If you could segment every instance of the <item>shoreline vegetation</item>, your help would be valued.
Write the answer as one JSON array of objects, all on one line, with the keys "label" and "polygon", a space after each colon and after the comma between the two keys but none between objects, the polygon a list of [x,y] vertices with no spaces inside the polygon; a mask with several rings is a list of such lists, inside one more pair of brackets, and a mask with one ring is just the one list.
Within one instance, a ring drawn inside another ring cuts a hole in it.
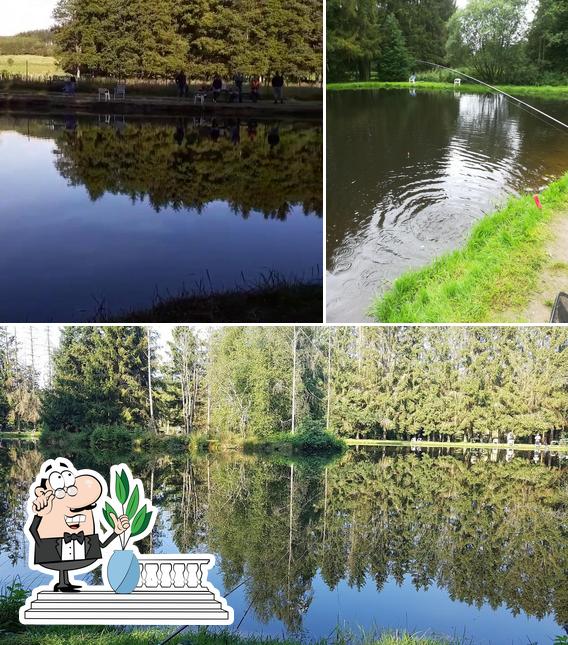
[{"label": "shoreline vegetation", "polygon": [[541,272],[546,269],[549,259],[544,245],[552,238],[555,218],[567,217],[568,203],[568,172],[563,177],[549,185],[540,195],[542,210],[535,205],[532,194],[510,199],[504,207],[485,216],[473,226],[468,239],[462,248],[442,255],[423,268],[408,271],[395,280],[390,290],[372,303],[370,312],[375,321],[392,323],[489,322],[522,322],[523,311],[537,287]]},{"label": "shoreline vegetation", "polygon": [[301,321],[306,322],[322,322],[323,287],[321,283],[290,281],[272,274],[257,286],[218,293],[181,294],[170,298],[161,299],[148,309],[137,310],[115,315],[105,311],[99,312],[94,322],[153,323],[190,321],[194,323],[232,322],[249,323],[280,323]]},{"label": "shoreline vegetation", "polygon": [[[489,88],[480,84],[463,82],[458,86],[448,82],[416,81],[416,83],[404,82],[392,82],[370,81],[358,82],[347,82],[327,83],[326,91],[390,89],[417,89],[424,90],[457,91],[468,93],[495,93]],[[515,85],[495,84],[494,86],[504,92],[514,95],[527,96],[531,95],[546,98],[563,98],[568,99],[568,85]]]},{"label": "shoreline vegetation", "polygon": [[[105,645],[110,642],[116,645],[154,645],[167,638],[173,629],[168,631],[160,628],[138,628],[128,631],[110,628],[49,627],[42,630],[37,628],[28,630],[21,634],[0,634],[0,643],[14,645],[79,645],[87,642],[93,645]],[[287,638],[275,638],[237,635],[228,630],[220,632],[203,631],[195,633],[190,631],[190,635],[181,634],[167,641],[172,645],[304,645],[304,641]],[[373,637],[348,637],[342,636],[314,641],[313,645],[406,645],[457,645],[464,641],[450,640],[443,637],[416,635],[400,631]]]}]

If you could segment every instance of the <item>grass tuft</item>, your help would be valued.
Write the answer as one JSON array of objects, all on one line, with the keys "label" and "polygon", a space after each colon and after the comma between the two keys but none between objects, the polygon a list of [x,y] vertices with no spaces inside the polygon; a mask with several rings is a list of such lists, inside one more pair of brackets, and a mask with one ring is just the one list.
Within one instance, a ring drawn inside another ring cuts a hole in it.
[{"label": "grass tuft", "polygon": [[539,274],[548,262],[544,245],[550,234],[547,224],[553,216],[564,210],[568,204],[568,173],[552,184],[541,194],[542,210],[537,209],[531,196],[510,199],[504,208],[486,216],[475,225],[466,244],[462,249],[443,255],[424,268],[407,272],[397,279],[390,290],[372,304],[371,314],[379,322],[431,323],[452,322],[496,322],[507,311],[520,309],[527,304],[530,294],[537,287]]}]

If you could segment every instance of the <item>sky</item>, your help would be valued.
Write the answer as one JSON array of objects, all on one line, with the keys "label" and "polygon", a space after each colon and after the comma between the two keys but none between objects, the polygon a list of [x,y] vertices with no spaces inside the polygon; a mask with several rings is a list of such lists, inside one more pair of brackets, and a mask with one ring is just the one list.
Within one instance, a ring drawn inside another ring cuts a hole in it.
[{"label": "sky", "polygon": [[52,15],[53,10],[57,4],[57,0],[20,0],[16,2],[13,0],[0,0],[0,36],[14,35],[23,31],[48,28],[53,24]]},{"label": "sky", "polygon": [[[47,28],[51,26],[53,22],[51,15],[58,0],[19,0],[17,3],[12,0],[0,0],[0,35],[13,35],[20,32],[29,30]],[[466,5],[469,0],[456,0],[458,7],[462,7]]]}]

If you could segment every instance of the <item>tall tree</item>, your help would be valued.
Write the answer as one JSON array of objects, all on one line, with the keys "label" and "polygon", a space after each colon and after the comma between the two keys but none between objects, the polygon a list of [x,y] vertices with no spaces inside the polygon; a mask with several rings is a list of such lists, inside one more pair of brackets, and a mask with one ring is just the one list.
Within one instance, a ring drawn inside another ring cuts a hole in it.
[{"label": "tall tree", "polygon": [[54,354],[53,386],[44,392],[43,403],[43,421],[47,429],[54,431],[63,430],[75,432],[98,425],[122,425],[128,428],[146,427],[149,417],[147,357],[147,343],[145,330],[141,327],[77,327],[69,326],[62,329],[60,345]]},{"label": "tall tree", "polygon": [[520,54],[520,43],[526,34],[527,28],[526,12],[527,0],[471,0],[466,7],[457,11],[452,17],[449,24],[449,34],[447,48],[451,63],[471,66],[475,74],[485,81],[492,82],[503,80],[518,63]]},{"label": "tall tree", "polygon": [[388,14],[381,28],[381,42],[380,53],[377,60],[377,76],[380,81],[402,81],[407,79],[409,75],[411,61],[405,44],[405,40],[397,20],[393,14]]}]

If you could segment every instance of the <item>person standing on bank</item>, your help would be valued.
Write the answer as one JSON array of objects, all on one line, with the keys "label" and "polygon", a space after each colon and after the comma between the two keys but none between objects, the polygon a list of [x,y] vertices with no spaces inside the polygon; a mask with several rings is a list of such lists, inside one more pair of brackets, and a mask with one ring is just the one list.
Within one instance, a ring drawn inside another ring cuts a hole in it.
[{"label": "person standing on bank", "polygon": [[237,72],[234,77],[234,82],[237,89],[238,95],[238,102],[242,104],[242,89],[244,80],[244,76],[241,72]]},{"label": "person standing on bank", "polygon": [[187,97],[189,88],[188,87],[187,78],[183,70],[180,70],[178,74],[175,77],[175,81],[178,88],[178,93],[179,97]]},{"label": "person standing on bank", "polygon": [[34,515],[28,530],[34,541],[34,564],[48,570],[58,572],[59,578],[54,587],[54,591],[65,592],[79,592],[80,585],[73,584],[69,578],[69,571],[91,570],[96,562],[102,558],[102,550],[131,526],[127,515],[116,516],[112,515],[115,528],[102,542],[96,531],[93,510],[102,495],[104,482],[92,471],[75,471],[72,465],[62,461],[57,463],[49,463],[44,469],[32,494],[33,498],[31,508]]},{"label": "person standing on bank", "polygon": [[277,104],[279,100],[282,105],[283,103],[283,93],[284,79],[283,75],[278,71],[272,78],[272,84],[274,99],[274,104]]},{"label": "person standing on bank", "polygon": [[214,77],[212,84],[213,96],[213,101],[216,103],[218,100],[223,87],[223,82],[218,73]]}]

